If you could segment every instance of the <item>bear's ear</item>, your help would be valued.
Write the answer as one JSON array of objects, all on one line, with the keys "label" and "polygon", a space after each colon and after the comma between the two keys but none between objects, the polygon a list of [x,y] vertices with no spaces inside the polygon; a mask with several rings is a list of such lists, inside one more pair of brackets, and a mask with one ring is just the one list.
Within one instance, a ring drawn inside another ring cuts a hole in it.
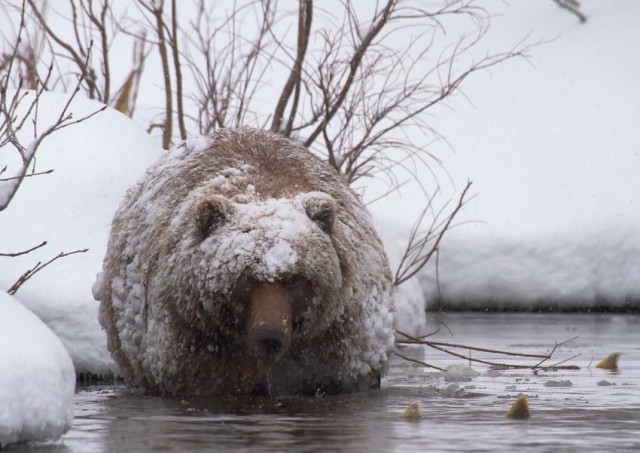
[{"label": "bear's ear", "polygon": [[328,195],[323,193],[312,194],[311,192],[304,201],[304,206],[307,216],[313,221],[327,234],[331,234],[335,222],[336,204],[334,199]]},{"label": "bear's ear", "polygon": [[228,202],[221,198],[208,198],[200,202],[200,203],[196,209],[194,218],[196,227],[196,230],[200,240],[203,240],[214,232],[218,228],[226,222],[230,212],[230,207]]}]

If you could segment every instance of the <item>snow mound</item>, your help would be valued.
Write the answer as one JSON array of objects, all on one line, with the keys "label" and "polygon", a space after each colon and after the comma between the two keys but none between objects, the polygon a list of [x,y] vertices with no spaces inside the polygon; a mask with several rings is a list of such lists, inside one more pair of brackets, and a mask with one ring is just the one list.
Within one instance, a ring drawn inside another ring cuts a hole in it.
[{"label": "snow mound", "polygon": [[479,375],[479,373],[470,367],[464,365],[456,364],[447,367],[444,373],[444,377],[446,382],[468,382]]},{"label": "snow mound", "polygon": [[[395,306],[395,317],[396,329],[413,336],[418,336],[424,333],[427,323],[426,319],[425,302],[422,289],[416,276],[393,288],[393,294]],[[407,244],[409,230],[386,219],[374,217],[376,229],[381,239],[390,262],[391,271],[395,274]]]},{"label": "snow mound", "polygon": [[0,371],[0,441],[0,448],[14,442],[52,440],[57,439],[70,428],[73,418],[73,401],[75,386],[75,371],[70,357],[59,339],[46,325],[18,301],[4,292],[0,290]]},{"label": "snow mound", "polygon": [[[113,215],[128,187],[138,179],[162,151],[141,127],[117,111],[108,109],[86,121],[55,132],[44,140],[36,154],[37,171],[53,169],[53,173],[27,178],[6,210],[0,212],[0,251],[5,253],[26,250],[47,240],[47,245],[26,255],[12,258],[0,257],[0,288],[8,289],[24,272],[40,262],[45,263],[60,253],[86,249],[90,250],[57,260],[32,277],[15,293],[21,301],[58,335],[69,352],[78,372],[90,371],[96,373],[116,372],[116,368],[106,348],[106,337],[98,323],[98,303],[93,300],[91,289],[96,274],[101,268]],[[67,95],[44,92],[42,96],[38,116],[38,130],[42,131],[53,124],[66,102]],[[71,105],[74,120],[103,108],[102,104],[77,97]],[[14,174],[19,155],[5,147],[0,158],[0,166],[8,165],[7,174]],[[23,130],[23,142],[29,144],[31,130]]]},{"label": "snow mound", "polygon": [[419,277],[430,309],[446,308],[499,309],[541,309],[546,308],[575,309],[631,306],[640,302],[640,245],[637,228],[612,225],[602,231],[585,231],[544,236],[527,241],[518,240],[513,238],[487,237],[482,240],[461,237],[458,231],[443,243],[437,283],[435,272],[424,272]]}]

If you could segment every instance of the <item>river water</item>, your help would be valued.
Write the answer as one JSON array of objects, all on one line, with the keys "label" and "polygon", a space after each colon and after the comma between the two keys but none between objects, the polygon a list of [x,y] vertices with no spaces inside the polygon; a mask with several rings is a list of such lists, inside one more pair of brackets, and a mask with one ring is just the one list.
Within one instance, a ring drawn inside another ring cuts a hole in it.
[{"label": "river water", "polygon": [[[452,382],[463,373],[443,373],[396,357],[380,391],[334,396],[282,398],[251,397],[202,400],[152,397],[132,392],[121,386],[79,388],[76,395],[75,421],[71,430],[59,442],[12,447],[10,451],[111,452],[180,451],[457,451],[518,451],[555,452],[640,451],[640,316],[595,314],[520,314],[450,313],[440,316],[447,326],[428,339],[526,353],[547,354],[557,342],[578,337],[555,350],[552,362],[571,358],[567,364],[580,366],[579,370],[540,371],[533,373],[530,369],[498,370],[484,364],[472,363],[477,376],[466,382]],[[451,365],[466,366],[469,362],[423,346],[407,346],[400,350],[403,354],[443,368]],[[520,392],[528,396],[531,418],[517,421],[506,417],[508,410]],[[473,350],[471,357],[511,363],[536,364],[538,359],[499,356]],[[618,372],[594,368],[598,361],[613,352],[621,352]],[[419,401],[422,416],[414,421],[402,418],[403,410],[413,401]]]}]

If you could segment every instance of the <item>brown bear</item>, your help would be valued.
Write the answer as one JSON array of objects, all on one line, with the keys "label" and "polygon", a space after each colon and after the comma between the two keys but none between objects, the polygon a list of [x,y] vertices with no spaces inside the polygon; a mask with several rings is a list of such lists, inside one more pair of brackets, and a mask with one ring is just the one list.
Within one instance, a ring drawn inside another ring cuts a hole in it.
[{"label": "brown bear", "polygon": [[264,131],[244,128],[227,129],[186,141],[163,156],[129,192],[115,215],[103,268],[94,286],[94,297],[100,301],[100,322],[107,334],[109,348],[128,384],[156,393],[176,395],[212,395],[246,393],[295,394],[350,392],[379,387],[394,341],[391,289],[392,283],[387,257],[364,206],[337,171],[300,145],[281,136]]}]

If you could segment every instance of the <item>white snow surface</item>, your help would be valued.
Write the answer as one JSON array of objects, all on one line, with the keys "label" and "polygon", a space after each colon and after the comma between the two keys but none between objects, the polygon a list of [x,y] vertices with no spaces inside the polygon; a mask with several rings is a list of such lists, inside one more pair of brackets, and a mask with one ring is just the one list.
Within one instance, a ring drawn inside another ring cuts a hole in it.
[{"label": "white snow surface", "polygon": [[446,382],[467,382],[472,381],[474,377],[480,376],[478,372],[472,368],[461,364],[455,364],[447,367],[445,371],[442,373]]},{"label": "white snow surface", "polygon": [[13,297],[0,290],[0,383],[0,448],[11,443],[27,441],[56,440],[70,428],[73,418],[73,402],[76,378],[71,358],[58,338],[45,324]]},{"label": "white snow surface", "polygon": [[[451,211],[467,181],[472,181],[469,199],[440,246],[438,286],[433,262],[419,278],[428,305],[485,308],[516,307],[531,308],[550,303],[559,307],[615,306],[630,301],[637,306],[640,293],[640,86],[636,82],[640,69],[640,41],[640,2],[620,0],[607,2],[589,1],[579,2],[588,19],[585,25],[550,1],[508,2],[483,5],[495,13],[485,46],[492,51],[503,48],[531,31],[528,42],[547,41],[529,51],[529,60],[513,60],[466,79],[463,94],[449,101],[450,110],[432,111],[432,125],[448,140],[453,152],[443,142],[428,149],[442,159],[443,171],[435,164],[431,167],[438,175],[440,191],[434,204],[438,207],[449,199]],[[406,237],[420,206],[426,205],[426,197],[416,187],[407,187],[369,206],[376,217],[400,226],[394,237]],[[431,175],[426,172],[423,184],[435,191]],[[387,188],[374,188],[372,199]]]},{"label": "white snow surface", "polygon": [[[106,349],[106,337],[98,323],[98,303],[92,298],[91,289],[96,273],[101,270],[112,218],[128,186],[135,182],[162,151],[143,129],[119,112],[109,109],[86,121],[63,129],[45,139],[36,153],[38,171],[54,169],[53,173],[27,178],[6,210],[0,213],[0,251],[6,253],[23,251],[47,240],[47,245],[29,254],[17,257],[0,257],[0,288],[8,289],[23,273],[40,262],[45,263],[60,253],[89,248],[87,252],[64,257],[50,264],[21,286],[16,294],[24,305],[41,318],[60,338],[72,357],[77,372],[90,371],[97,373],[116,372],[116,367]],[[38,117],[38,130],[42,131],[54,122],[66,102],[67,96],[44,92]],[[101,109],[103,105],[78,97],[70,107],[75,119]],[[0,166],[9,165],[8,173],[12,175],[18,162],[18,153],[5,147],[0,155]],[[29,143],[31,130],[23,130],[23,141]]]},{"label": "white snow surface", "polygon": [[[418,278],[413,278],[392,289],[396,307],[395,317],[396,329],[402,332],[417,336],[424,332],[427,322],[424,295]],[[392,272],[399,266],[407,241],[407,230],[386,219],[377,218],[375,223],[379,234],[384,244]]]}]

